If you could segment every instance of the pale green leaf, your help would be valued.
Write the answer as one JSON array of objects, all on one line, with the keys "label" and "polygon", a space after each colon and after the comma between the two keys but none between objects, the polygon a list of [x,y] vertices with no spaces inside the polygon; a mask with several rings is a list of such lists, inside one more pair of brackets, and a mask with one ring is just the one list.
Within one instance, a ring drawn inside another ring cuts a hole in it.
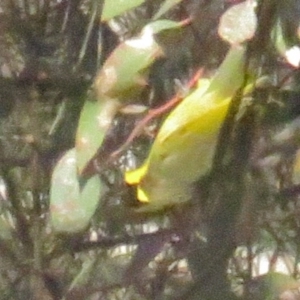
[{"label": "pale green leaf", "polygon": [[182,27],[183,24],[181,22],[177,22],[169,20],[156,20],[158,21],[153,21],[153,22],[146,25],[143,30],[144,32],[147,31],[151,31],[153,35],[154,34],[157,34],[165,30],[177,28]]},{"label": "pale green leaf", "polygon": [[102,13],[101,20],[102,21],[107,21],[113,18],[122,14],[127,11],[136,7],[140,5],[145,1],[143,0],[105,0]]},{"label": "pale green leaf", "polygon": [[218,31],[221,38],[228,42],[232,45],[240,44],[246,41],[251,39],[254,35],[256,30],[257,24],[257,18],[255,12],[255,2],[252,0],[247,0],[247,1],[234,5],[227,10],[222,16],[220,22]]},{"label": "pale green leaf", "polygon": [[97,98],[102,102],[103,97],[117,98],[129,101],[133,97],[125,97],[129,94],[146,85],[147,83],[143,73],[155,60],[158,56],[162,55],[162,51],[158,44],[155,42],[152,30],[143,30],[141,35],[139,37],[127,40],[119,45],[112,53],[105,62],[103,66],[99,71],[95,79],[94,86],[97,94]]},{"label": "pale green leaf", "polygon": [[114,117],[118,107],[118,103],[112,100],[104,101],[100,102],[96,101],[91,101],[87,100],[85,103],[80,116],[79,123],[76,136],[76,142],[77,168],[78,173],[81,174],[87,166],[90,161],[94,157],[101,145]]},{"label": "pale green leaf", "polygon": [[105,62],[103,66],[99,71],[95,79],[94,86],[98,100],[102,101],[104,97],[117,98],[121,101],[129,101],[133,98],[130,95],[146,85],[147,83],[144,74],[158,57],[164,55],[161,47],[155,42],[154,35],[164,30],[176,28],[183,26],[182,22],[178,22],[167,20],[158,20],[146,25],[138,37],[127,40],[119,45],[112,53]]},{"label": "pale green leaf", "polygon": [[291,47],[286,41],[284,37],[281,21],[279,20],[278,20],[275,25],[273,29],[271,34],[276,48],[279,54],[284,57],[289,64],[295,67],[299,67],[300,63],[300,49],[298,45],[295,45]]},{"label": "pale green leaf", "polygon": [[55,167],[52,176],[50,194],[50,206],[51,224],[54,230],[54,231],[62,233],[72,233],[84,230],[88,225],[92,216],[94,214],[99,202],[102,188],[102,184],[98,176],[94,176],[84,183],[80,184],[78,180],[76,168],[76,154],[75,149],[71,149],[61,158]]}]

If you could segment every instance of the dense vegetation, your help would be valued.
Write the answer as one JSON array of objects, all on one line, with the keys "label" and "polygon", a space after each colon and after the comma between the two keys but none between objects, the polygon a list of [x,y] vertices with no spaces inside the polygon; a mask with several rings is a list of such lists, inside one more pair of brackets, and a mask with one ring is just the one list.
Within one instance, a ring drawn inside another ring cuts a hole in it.
[{"label": "dense vegetation", "polygon": [[0,6],[0,299],[156,299],[246,299],[300,299],[298,289],[300,244],[299,240],[300,142],[299,138],[300,86],[299,66],[300,62],[300,5],[298,0],[164,0],[2,0]]}]

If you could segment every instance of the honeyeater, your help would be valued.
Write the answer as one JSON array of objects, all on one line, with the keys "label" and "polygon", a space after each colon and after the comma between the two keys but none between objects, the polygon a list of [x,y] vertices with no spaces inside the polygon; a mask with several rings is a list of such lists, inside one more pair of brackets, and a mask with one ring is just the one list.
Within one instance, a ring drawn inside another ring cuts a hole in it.
[{"label": "honeyeater", "polygon": [[138,210],[145,211],[157,211],[176,204],[188,201],[191,197],[191,185],[210,170],[221,126],[226,116],[231,100],[238,89],[242,86],[244,78],[245,46],[239,45],[231,48],[212,79],[200,79],[197,88],[180,103],[167,117],[160,128],[144,164],[139,168],[125,173],[125,181],[131,185],[137,185],[137,199],[143,204]]}]

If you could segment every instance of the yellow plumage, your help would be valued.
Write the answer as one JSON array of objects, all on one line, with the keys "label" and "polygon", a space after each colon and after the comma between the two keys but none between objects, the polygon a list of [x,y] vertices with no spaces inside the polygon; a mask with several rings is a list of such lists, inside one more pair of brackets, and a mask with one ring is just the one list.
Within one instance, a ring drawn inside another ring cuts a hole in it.
[{"label": "yellow plumage", "polygon": [[243,84],[244,56],[245,50],[241,45],[230,50],[228,55],[211,81],[201,79],[196,90],[184,99],[169,115],[162,125],[154,142],[147,159],[143,166],[136,170],[130,171],[125,174],[125,180],[128,184],[137,185],[137,198],[145,204],[139,210],[148,211],[156,211],[175,204],[188,201],[191,196],[191,184],[208,172],[211,167],[220,129],[225,118],[232,98],[237,90]]}]

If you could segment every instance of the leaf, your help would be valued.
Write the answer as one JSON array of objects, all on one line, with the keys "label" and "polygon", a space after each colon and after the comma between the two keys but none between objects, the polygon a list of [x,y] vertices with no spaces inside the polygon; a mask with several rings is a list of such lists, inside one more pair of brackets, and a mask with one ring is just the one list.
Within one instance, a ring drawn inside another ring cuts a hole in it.
[{"label": "leaf", "polygon": [[191,186],[195,181],[208,172],[211,166],[220,128],[225,118],[231,100],[237,90],[243,82],[245,47],[233,47],[229,52],[212,81],[201,80],[197,89],[183,100],[170,114],[164,122],[159,131],[144,165],[140,169],[125,173],[125,182],[137,184],[137,197],[144,205],[138,210],[143,211],[151,211],[160,210],[172,205],[188,201],[191,196]]},{"label": "leaf", "polygon": [[240,44],[248,40],[252,39],[255,33],[257,25],[257,18],[255,12],[255,2],[252,0],[247,0],[247,1],[237,4],[231,7],[222,15],[219,26],[218,30],[220,37],[224,40],[228,42],[232,45]]},{"label": "leaf", "polygon": [[118,101],[110,100],[100,102],[87,100],[85,103],[80,116],[79,123],[76,136],[76,141],[75,145],[76,149],[77,166],[78,174],[81,175],[89,163],[95,155],[100,147],[115,115],[116,111],[117,112],[119,105]]},{"label": "leaf", "polygon": [[102,13],[101,20],[103,22],[107,21],[122,14],[128,10],[132,9],[140,5],[145,1],[143,0],[105,0]]},{"label": "leaf", "polygon": [[82,231],[87,227],[98,205],[102,188],[102,184],[98,176],[91,177],[81,188],[77,177],[76,164],[76,154],[75,149],[71,149],[61,158],[55,167],[52,176],[50,194],[50,207],[51,223],[54,231],[61,233],[72,233]]},{"label": "leaf", "polygon": [[149,31],[153,33],[151,34],[157,34],[161,32],[161,31],[178,28],[182,27],[185,23],[184,21],[182,22],[177,22],[169,20],[158,20],[148,24],[144,27],[143,32]]},{"label": "leaf", "polygon": [[157,58],[163,55],[162,48],[155,42],[154,35],[164,30],[172,29],[182,27],[185,23],[166,20],[158,20],[146,25],[143,29],[139,37],[127,40],[119,45],[112,53],[105,62],[103,66],[99,71],[95,79],[94,86],[97,96],[97,97],[101,102],[103,98],[116,98],[120,101],[129,101],[132,99],[131,95],[132,91],[138,90],[139,87],[144,87],[147,83],[145,75],[145,71],[150,67]]},{"label": "leaf", "polygon": [[183,1],[181,0],[165,0],[163,4],[160,7],[158,11],[154,16],[153,19],[155,20],[159,18],[172,8],[174,6]]},{"label": "leaf", "polygon": [[300,63],[300,49],[298,45],[295,45],[291,47],[285,40],[283,32],[282,24],[281,24],[280,20],[278,20],[275,25],[272,31],[272,38],[274,42],[276,48],[279,54],[284,57],[287,63],[294,67],[299,67]]},{"label": "leaf", "polygon": [[117,98],[121,101],[123,99],[129,100],[133,97],[125,97],[133,91],[136,90],[140,87],[144,87],[147,83],[143,73],[155,60],[155,59],[163,54],[162,50],[158,44],[154,41],[153,32],[149,29],[144,29],[140,37],[127,40],[119,45],[108,58],[96,76],[94,86],[97,96],[97,97],[101,102],[103,98]]}]

